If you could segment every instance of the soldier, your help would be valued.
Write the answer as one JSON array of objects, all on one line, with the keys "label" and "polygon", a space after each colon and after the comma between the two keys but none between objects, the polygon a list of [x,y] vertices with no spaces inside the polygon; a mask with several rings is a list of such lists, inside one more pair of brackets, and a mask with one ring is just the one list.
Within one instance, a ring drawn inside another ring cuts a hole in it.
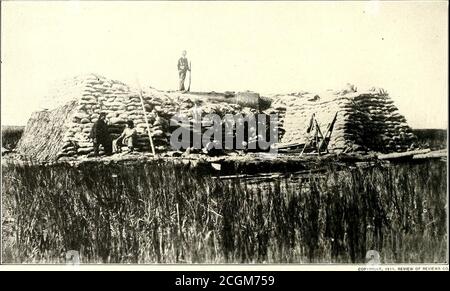
[{"label": "soldier", "polygon": [[133,152],[134,148],[135,141],[137,133],[136,129],[134,128],[134,124],[132,120],[128,120],[127,122],[127,126],[122,133],[117,139],[113,140],[113,151],[116,152],[121,152],[121,148],[123,145],[127,145],[128,149],[129,152]]},{"label": "soldier", "polygon": [[190,71],[190,69],[187,58],[186,57],[186,50],[183,50],[182,52],[182,56],[179,58],[177,66],[179,75],[179,90],[181,91],[185,91],[184,83],[186,76],[186,72],[189,71]]},{"label": "soldier", "polygon": [[101,114],[100,112],[99,119],[94,123],[89,136],[91,140],[92,138],[94,150],[93,156],[98,156],[99,149],[99,145],[103,145],[106,155],[111,155],[112,153],[112,142],[109,134],[108,127],[108,126],[105,121],[106,117],[106,113],[102,112]]}]

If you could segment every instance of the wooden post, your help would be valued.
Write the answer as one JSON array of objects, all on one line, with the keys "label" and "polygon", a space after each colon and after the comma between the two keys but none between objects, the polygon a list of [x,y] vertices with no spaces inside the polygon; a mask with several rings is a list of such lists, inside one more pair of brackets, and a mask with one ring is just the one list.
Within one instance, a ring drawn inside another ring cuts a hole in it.
[{"label": "wooden post", "polygon": [[191,62],[189,62],[189,83],[187,91],[188,92],[190,91],[191,83],[191,75],[192,73]]},{"label": "wooden post", "polygon": [[142,90],[140,85],[138,81],[137,82],[139,90],[139,93],[141,104],[143,111],[145,122],[146,122],[147,130],[150,142],[152,153],[154,156],[156,155],[151,133],[150,128],[146,114],[143,98],[142,94]]}]

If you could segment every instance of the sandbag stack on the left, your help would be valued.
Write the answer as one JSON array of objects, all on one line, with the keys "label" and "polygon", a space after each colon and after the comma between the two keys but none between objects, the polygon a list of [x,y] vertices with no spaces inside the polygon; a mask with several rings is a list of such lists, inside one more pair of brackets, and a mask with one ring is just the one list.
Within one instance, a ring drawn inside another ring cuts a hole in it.
[{"label": "sandbag stack on the left", "polygon": [[[179,92],[167,92],[144,86],[142,92],[119,81],[111,80],[97,75],[92,74],[85,76],[77,77],[65,84],[75,84],[71,91],[65,88],[65,92],[69,91],[71,96],[77,94],[76,99],[77,105],[67,120],[63,138],[64,144],[58,153],[58,157],[77,157],[93,153],[93,143],[88,137],[101,112],[105,112],[111,138],[117,138],[125,127],[128,120],[132,120],[138,133],[136,140],[136,151],[152,151],[148,133],[149,129],[156,152],[169,150],[170,144],[170,138],[173,128],[170,123],[174,116],[185,116],[191,123],[193,119],[193,111],[199,110],[204,118],[208,114],[216,114],[221,118],[227,114],[234,115],[240,113],[244,115],[256,113],[254,109],[243,107],[239,105],[222,102],[218,103],[212,103],[194,93],[186,94]],[[204,119],[202,133],[212,127]],[[142,94],[143,104],[141,101],[140,94]]]},{"label": "sandbag stack on the left", "polygon": [[122,132],[125,127],[128,120],[132,120],[137,130],[136,147],[138,151],[150,151],[150,141],[148,135],[147,124],[144,117],[144,110],[147,117],[148,127],[152,135],[156,150],[164,150],[168,145],[168,139],[164,132],[167,126],[167,121],[158,115],[158,110],[167,105],[164,99],[147,92],[143,92],[143,107],[138,91],[119,81],[110,80],[100,76],[92,74],[82,78],[78,84],[83,89],[77,99],[78,105],[69,119],[67,124],[67,128],[63,140],[65,142],[59,155],[61,157],[73,157],[82,155],[86,155],[93,152],[93,144],[89,137],[89,135],[95,122],[98,120],[100,113],[105,112],[110,134],[112,139],[117,138]]}]

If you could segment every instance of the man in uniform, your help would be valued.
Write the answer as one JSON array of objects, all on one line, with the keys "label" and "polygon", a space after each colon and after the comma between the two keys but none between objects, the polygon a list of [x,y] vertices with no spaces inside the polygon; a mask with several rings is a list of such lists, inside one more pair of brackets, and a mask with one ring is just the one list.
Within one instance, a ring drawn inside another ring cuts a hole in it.
[{"label": "man in uniform", "polygon": [[94,124],[92,128],[89,136],[93,143],[94,151],[93,155],[98,157],[99,151],[99,145],[103,146],[106,155],[112,155],[112,143],[108,129],[108,125],[105,123],[106,115],[103,111],[99,116],[98,120]]},{"label": "man in uniform", "polygon": [[184,49],[182,52],[182,56],[179,58],[177,66],[179,74],[179,90],[181,91],[185,91],[184,83],[186,76],[186,72],[189,71],[190,71],[190,69],[187,58],[186,57],[186,52]]}]

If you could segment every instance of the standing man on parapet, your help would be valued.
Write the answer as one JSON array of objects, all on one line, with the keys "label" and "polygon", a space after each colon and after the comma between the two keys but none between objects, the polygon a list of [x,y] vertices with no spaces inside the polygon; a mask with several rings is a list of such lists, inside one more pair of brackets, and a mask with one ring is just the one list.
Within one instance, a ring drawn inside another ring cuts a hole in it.
[{"label": "standing man on parapet", "polygon": [[184,84],[186,76],[186,72],[191,70],[190,69],[187,57],[186,59],[186,54],[187,54],[186,50],[183,50],[182,52],[182,56],[179,58],[177,66],[179,74],[179,90],[181,91],[185,91],[185,87]]},{"label": "standing man on parapet", "polygon": [[98,156],[99,152],[99,146],[102,145],[104,149],[106,155],[112,155],[112,141],[108,130],[108,126],[105,120],[106,118],[106,113],[102,112],[99,116],[98,120],[94,124],[90,132],[89,138],[93,141],[94,152],[92,156]]}]

